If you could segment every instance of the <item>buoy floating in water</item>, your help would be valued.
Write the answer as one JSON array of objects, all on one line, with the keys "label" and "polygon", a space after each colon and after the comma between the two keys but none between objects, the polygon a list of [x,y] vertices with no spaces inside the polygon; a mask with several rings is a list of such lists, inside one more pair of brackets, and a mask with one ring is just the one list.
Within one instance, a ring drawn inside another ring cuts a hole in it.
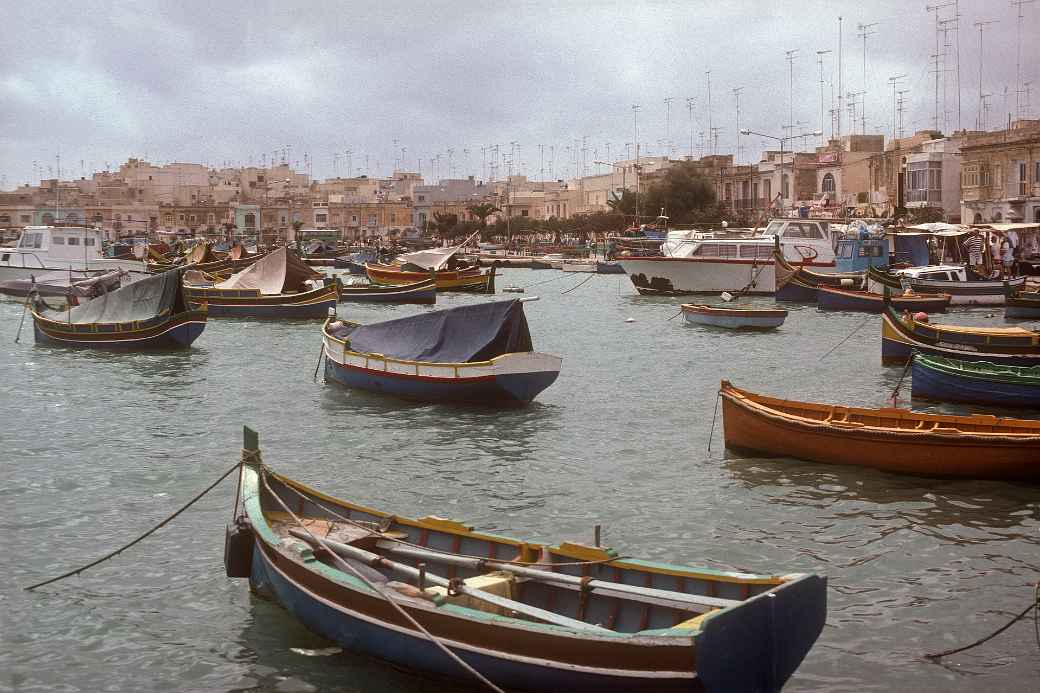
[{"label": "buoy floating in water", "polygon": [[631,318],[626,318],[625,321],[627,323],[634,323],[635,321],[635,319],[630,317]]}]

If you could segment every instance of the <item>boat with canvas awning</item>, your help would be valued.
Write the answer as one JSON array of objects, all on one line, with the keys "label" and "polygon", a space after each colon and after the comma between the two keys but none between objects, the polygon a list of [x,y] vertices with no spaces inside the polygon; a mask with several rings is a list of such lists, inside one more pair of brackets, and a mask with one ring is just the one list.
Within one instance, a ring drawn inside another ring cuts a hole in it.
[{"label": "boat with canvas awning", "polygon": [[460,268],[456,256],[469,241],[477,235],[479,230],[461,244],[452,247],[427,249],[399,255],[395,264],[366,263],[365,267],[368,277],[374,284],[393,285],[413,284],[431,277],[431,273],[435,277],[437,289],[441,291],[461,291],[485,293],[494,293],[495,265],[484,271],[477,265]]},{"label": "boat with canvas awning", "polygon": [[256,433],[246,428],[239,491],[241,509],[226,534],[225,565],[229,578],[248,578],[251,590],[281,604],[308,629],[350,650],[423,673],[460,679],[467,676],[455,656],[495,685],[510,690],[615,692],[644,691],[780,691],[810,650],[826,622],[827,578],[805,573],[754,574],[630,558],[611,548],[574,542],[552,544],[481,531],[464,522],[433,516],[413,518],[338,499],[280,474],[261,462]]},{"label": "boat with canvas awning", "polygon": [[213,281],[200,271],[190,271],[185,274],[185,296],[192,305],[207,308],[212,317],[292,318],[316,318],[325,316],[329,308],[335,308],[338,296],[337,284],[333,280],[305,264],[285,247],[280,247],[224,281]]},{"label": "boat with canvas awning", "polygon": [[394,320],[365,325],[329,317],[323,327],[326,377],[347,386],[417,400],[502,405],[526,405],[557,379],[562,361],[561,357],[534,351],[522,303],[534,299],[520,299],[475,304],[428,312]]},{"label": "boat with canvas awning", "polygon": [[50,309],[40,298],[35,302],[32,311],[36,343],[49,345],[130,351],[153,349],[189,347],[202,332],[207,322],[207,314],[204,308],[198,309],[191,307],[184,298],[181,285],[183,270],[172,270],[161,274],[149,276],[75,306],[62,310]]}]

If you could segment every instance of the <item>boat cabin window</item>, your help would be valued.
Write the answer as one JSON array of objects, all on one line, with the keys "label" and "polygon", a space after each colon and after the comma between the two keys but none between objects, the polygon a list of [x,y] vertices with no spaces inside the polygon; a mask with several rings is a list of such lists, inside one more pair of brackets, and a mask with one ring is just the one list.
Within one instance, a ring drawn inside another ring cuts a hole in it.
[{"label": "boat cabin window", "polygon": [[779,235],[784,226],[784,222],[780,221],[774,221],[770,222],[764,232],[764,235]]},{"label": "boat cabin window", "polygon": [[772,258],[773,251],[772,247],[756,244],[741,244],[739,247],[739,254],[741,258],[745,258],[768,259]]},{"label": "boat cabin window", "polygon": [[803,223],[789,223],[783,237],[787,238],[823,239],[823,235],[815,224]]},{"label": "boat cabin window", "polygon": [[869,245],[860,245],[858,253],[859,257],[881,257],[881,253],[882,249],[880,245],[871,244]]},{"label": "boat cabin window", "polygon": [[843,241],[839,243],[838,248],[836,253],[836,257],[846,259],[850,259],[853,257],[855,250],[855,245],[851,242]]},{"label": "boat cabin window", "polygon": [[77,237],[70,237],[67,239],[69,247],[70,246],[74,246],[79,245],[79,240],[81,240]]},{"label": "boat cabin window", "polygon": [[701,257],[736,257],[736,246],[732,244],[704,243],[699,246],[693,255]]},{"label": "boat cabin window", "polygon": [[948,272],[944,271],[937,271],[933,272],[920,273],[919,278],[923,279],[942,280],[949,280],[953,279]]},{"label": "boat cabin window", "polygon": [[42,247],[42,238],[43,234],[39,232],[24,233],[18,247],[27,248],[31,248],[38,249]]},{"label": "boat cabin window", "polygon": [[65,238],[61,236],[52,236],[52,241],[54,245],[64,245],[65,243]]}]

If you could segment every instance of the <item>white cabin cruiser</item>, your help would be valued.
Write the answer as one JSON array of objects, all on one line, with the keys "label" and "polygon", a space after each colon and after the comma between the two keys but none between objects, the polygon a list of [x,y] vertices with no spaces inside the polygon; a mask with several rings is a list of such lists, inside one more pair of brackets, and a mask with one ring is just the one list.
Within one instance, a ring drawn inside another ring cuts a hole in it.
[{"label": "white cabin cruiser", "polygon": [[147,269],[142,261],[134,259],[105,257],[102,252],[102,240],[101,231],[93,228],[81,227],[27,226],[23,231],[16,246],[0,246],[0,281],[27,278],[47,272],[66,270],[117,270],[145,274]]},{"label": "white cabin cruiser", "polygon": [[821,272],[835,272],[835,256],[828,222],[803,219],[774,219],[759,235],[747,230],[724,230],[720,232],[671,231],[661,247],[661,255],[650,257],[621,257],[617,259],[641,294],[664,295],[733,292],[743,292],[751,294],[770,294],[775,292],[775,276],[772,257],[777,237],[784,257],[792,263]]}]

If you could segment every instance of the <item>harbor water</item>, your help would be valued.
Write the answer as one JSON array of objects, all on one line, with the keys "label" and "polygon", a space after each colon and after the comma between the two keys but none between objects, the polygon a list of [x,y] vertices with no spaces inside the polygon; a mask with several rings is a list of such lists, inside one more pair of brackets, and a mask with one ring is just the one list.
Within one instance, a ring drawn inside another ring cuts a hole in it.
[{"label": "harbor water", "polygon": [[[279,607],[251,595],[245,581],[225,578],[222,561],[225,524],[231,519],[234,488],[229,480],[148,540],[79,576],[27,593],[21,587],[87,563],[142,533],[181,506],[239,459],[243,424],[257,429],[266,464],[333,495],[409,516],[432,514],[463,520],[482,529],[533,539],[592,541],[594,525],[603,525],[603,542],[632,557],[765,573],[817,572],[829,576],[827,626],[786,689],[790,691],[1036,691],[1040,660],[1031,622],[1023,621],[976,649],[933,663],[923,655],[973,641],[1003,624],[1030,602],[1040,571],[1040,487],[1007,483],[925,479],[782,459],[746,458],[724,451],[721,414],[712,427],[720,378],[756,392],[802,400],[884,407],[904,370],[880,364],[880,317],[792,305],[785,325],[769,333],[744,333],[682,325],[677,299],[637,297],[626,277],[506,269],[498,285],[544,283],[527,291],[542,298],[525,306],[536,349],[564,356],[561,377],[529,407],[499,411],[403,402],[312,380],[321,344],[319,323],[211,320],[191,351],[113,354],[35,346],[28,317],[19,344],[13,343],[23,305],[1,300],[0,491],[6,511],[0,519],[0,553],[6,570],[0,593],[0,691],[445,691],[453,686],[340,651],[309,632]],[[428,307],[340,305],[339,315],[362,322],[405,316]],[[1003,325],[1002,309],[956,309],[937,321]],[[441,294],[438,308],[489,299],[483,296]],[[965,413],[971,408],[913,402],[916,409]],[[1040,417],[1040,412],[1006,411],[1001,414]]]}]

